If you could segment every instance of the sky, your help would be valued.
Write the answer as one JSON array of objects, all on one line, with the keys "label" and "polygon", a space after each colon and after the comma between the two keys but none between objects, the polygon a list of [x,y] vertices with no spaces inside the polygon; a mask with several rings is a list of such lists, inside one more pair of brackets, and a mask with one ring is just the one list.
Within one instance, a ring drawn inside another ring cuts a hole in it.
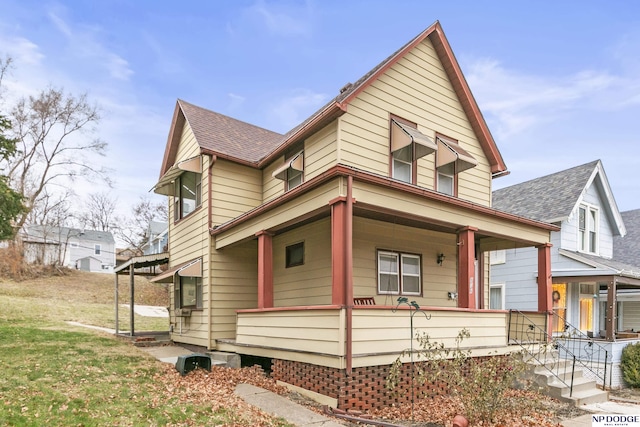
[{"label": "sky", "polygon": [[142,196],[159,202],[165,199],[149,192],[157,181],[177,98],[280,133],[288,131],[338,94],[340,87],[353,82],[438,19],[442,27],[511,174],[494,180],[494,190],[599,159],[601,160],[620,211],[640,208],[640,179],[635,174],[640,168],[640,1],[544,1],[312,0],[302,1],[266,0],[169,1],[161,0],[94,0],[88,1],[0,0],[0,57],[11,56],[15,64],[5,82],[5,109],[15,97],[34,95],[50,86],[78,95],[85,93],[100,109],[99,136],[108,143],[107,156],[98,160],[113,170],[114,189],[80,183],[74,188],[82,195],[107,191],[118,202],[118,211],[125,214]]}]

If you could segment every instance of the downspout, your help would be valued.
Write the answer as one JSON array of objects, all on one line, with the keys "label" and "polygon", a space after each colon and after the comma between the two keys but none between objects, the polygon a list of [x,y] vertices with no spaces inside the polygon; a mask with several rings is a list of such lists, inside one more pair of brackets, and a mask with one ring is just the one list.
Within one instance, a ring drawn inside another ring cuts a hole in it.
[{"label": "downspout", "polygon": [[346,369],[347,375],[351,375],[352,369],[352,363],[353,351],[352,347],[353,311],[353,279],[352,275],[353,263],[353,251],[352,247],[353,229],[353,200],[352,196],[353,184],[353,176],[349,175],[347,178],[347,193],[345,237],[345,248],[346,292]]},{"label": "downspout", "polygon": [[212,154],[209,154],[209,161],[207,181],[207,225],[208,245],[207,249],[208,257],[207,256],[208,270],[208,306],[207,321],[208,325],[207,329],[208,333],[207,346],[208,349],[213,349],[212,344],[212,321],[211,317],[212,309],[212,297],[211,268],[210,269],[211,262],[212,241],[214,238],[209,231],[212,229],[212,183],[213,167],[217,159],[216,155]]}]

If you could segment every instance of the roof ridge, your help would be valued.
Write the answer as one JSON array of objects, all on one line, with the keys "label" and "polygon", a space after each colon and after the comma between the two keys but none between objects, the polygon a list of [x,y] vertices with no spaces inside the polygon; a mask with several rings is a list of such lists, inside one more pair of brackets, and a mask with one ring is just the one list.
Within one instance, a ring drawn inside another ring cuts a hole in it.
[{"label": "roof ridge", "polygon": [[575,170],[584,168],[587,166],[593,165],[594,168],[602,160],[598,159],[583,164],[558,171],[550,173],[549,174],[534,178],[518,183],[499,189],[493,191],[492,193],[494,194],[508,189],[512,189],[519,186],[528,184],[550,178],[554,177],[561,174],[565,174]]}]

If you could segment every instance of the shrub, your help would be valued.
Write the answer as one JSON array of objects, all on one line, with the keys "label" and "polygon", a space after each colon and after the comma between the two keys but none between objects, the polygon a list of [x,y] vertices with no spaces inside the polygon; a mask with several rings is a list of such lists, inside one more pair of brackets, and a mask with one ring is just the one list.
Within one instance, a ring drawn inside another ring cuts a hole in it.
[{"label": "shrub", "polygon": [[[471,336],[466,327],[457,334],[455,348],[446,348],[443,343],[432,342],[428,334],[416,334],[420,349],[414,354],[415,385],[423,385],[428,382],[444,384],[449,393],[459,398],[469,419],[488,422],[493,420],[495,414],[506,411],[511,402],[505,393],[513,385],[516,379],[526,369],[526,364],[519,353],[501,356],[495,354],[484,357],[471,357],[471,351],[461,348],[462,341]],[[393,363],[386,385],[392,392],[398,384],[402,365],[401,358],[407,354],[404,354]]]},{"label": "shrub", "polygon": [[621,368],[624,381],[630,386],[635,388],[640,387],[640,342],[635,344],[630,344],[623,348],[621,359]]}]

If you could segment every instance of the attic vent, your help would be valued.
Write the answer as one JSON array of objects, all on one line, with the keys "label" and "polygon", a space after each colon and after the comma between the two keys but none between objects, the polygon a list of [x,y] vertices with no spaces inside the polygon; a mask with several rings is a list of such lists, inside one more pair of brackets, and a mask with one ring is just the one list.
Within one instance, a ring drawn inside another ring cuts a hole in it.
[{"label": "attic vent", "polygon": [[345,92],[350,89],[353,85],[353,84],[349,82],[340,89],[340,94],[344,93]]}]

